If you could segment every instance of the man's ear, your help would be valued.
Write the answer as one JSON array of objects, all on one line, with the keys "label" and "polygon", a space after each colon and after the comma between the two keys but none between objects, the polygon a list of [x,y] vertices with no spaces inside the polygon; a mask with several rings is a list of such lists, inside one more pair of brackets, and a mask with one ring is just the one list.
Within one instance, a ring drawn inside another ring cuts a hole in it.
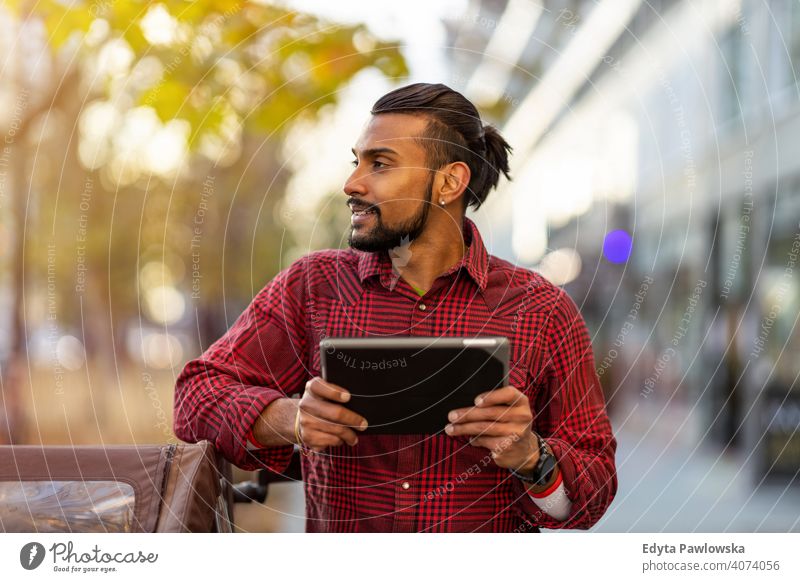
[{"label": "man's ear", "polygon": [[442,200],[448,205],[457,200],[463,195],[466,190],[470,180],[471,174],[470,170],[466,163],[460,161],[447,164],[438,170],[435,181],[434,194],[434,198],[433,202],[438,206]]}]

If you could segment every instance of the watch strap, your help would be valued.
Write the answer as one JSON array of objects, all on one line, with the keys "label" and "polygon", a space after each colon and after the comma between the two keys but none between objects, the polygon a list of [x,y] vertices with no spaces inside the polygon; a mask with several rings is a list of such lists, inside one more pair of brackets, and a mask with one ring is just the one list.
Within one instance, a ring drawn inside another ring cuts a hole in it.
[{"label": "watch strap", "polygon": [[[511,472],[514,476],[527,483],[531,483],[539,485],[542,477],[541,472],[540,474],[546,456],[553,457],[554,456],[546,442],[539,434],[532,430],[533,435],[536,437],[540,455],[536,465],[534,468],[534,474],[531,476],[523,475],[512,469]],[[548,481],[552,476],[552,471],[555,471],[555,466],[548,477]]]}]

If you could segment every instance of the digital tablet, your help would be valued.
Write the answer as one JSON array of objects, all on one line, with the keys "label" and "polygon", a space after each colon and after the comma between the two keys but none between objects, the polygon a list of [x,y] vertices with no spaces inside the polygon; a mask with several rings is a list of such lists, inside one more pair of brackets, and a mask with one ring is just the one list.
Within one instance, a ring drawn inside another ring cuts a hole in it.
[{"label": "digital tablet", "polygon": [[453,409],[474,406],[475,397],[484,392],[507,385],[509,358],[509,343],[506,337],[410,337],[388,338],[329,338],[320,341],[321,370],[323,379],[346,389],[351,393],[351,399],[344,405],[367,419],[368,427],[363,434],[435,434],[443,431],[448,422],[447,415]]}]

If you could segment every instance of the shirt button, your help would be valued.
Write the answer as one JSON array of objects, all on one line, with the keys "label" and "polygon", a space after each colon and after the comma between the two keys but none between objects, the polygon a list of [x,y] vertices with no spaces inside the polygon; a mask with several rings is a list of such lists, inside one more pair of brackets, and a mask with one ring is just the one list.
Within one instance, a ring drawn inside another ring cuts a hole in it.
[{"label": "shirt button", "polygon": [[419,307],[419,310],[424,311],[426,310],[426,305],[424,303],[420,303],[418,307]]},{"label": "shirt button", "polygon": [[405,481],[407,482],[403,482],[401,486],[402,486],[402,488],[406,490],[410,488],[410,486],[409,482]]}]

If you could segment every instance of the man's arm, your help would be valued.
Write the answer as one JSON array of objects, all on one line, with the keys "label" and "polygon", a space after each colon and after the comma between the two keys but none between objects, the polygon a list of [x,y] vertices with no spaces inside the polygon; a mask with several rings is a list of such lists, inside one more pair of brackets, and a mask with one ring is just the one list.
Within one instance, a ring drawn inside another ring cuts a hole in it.
[{"label": "man's arm", "polygon": [[563,291],[549,316],[544,345],[548,346],[541,379],[541,388],[534,404],[535,430],[544,438],[556,456],[565,491],[571,503],[570,514],[563,520],[555,520],[534,503],[521,480],[514,479],[524,511],[531,515],[539,526],[546,528],[575,528],[588,529],[602,517],[614,498],[617,488],[615,461],[616,443],[606,411],[601,385],[596,373],[589,334],[584,321],[572,299]]},{"label": "man's arm", "polygon": [[304,257],[280,273],[264,287],[226,333],[198,358],[188,362],[176,381],[174,404],[174,432],[182,441],[193,442],[206,439],[212,442],[220,453],[232,463],[246,470],[254,470],[266,467],[279,472],[287,468],[293,449],[293,437],[287,422],[298,404],[284,398],[300,391],[308,377],[308,341],[303,313],[307,264]]}]

